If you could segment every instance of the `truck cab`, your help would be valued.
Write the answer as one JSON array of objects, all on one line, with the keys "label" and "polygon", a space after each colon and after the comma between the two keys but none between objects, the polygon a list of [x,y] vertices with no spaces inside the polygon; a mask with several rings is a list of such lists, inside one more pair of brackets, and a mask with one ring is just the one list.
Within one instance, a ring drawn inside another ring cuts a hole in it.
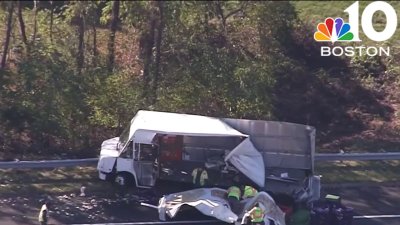
[{"label": "truck cab", "polygon": [[103,142],[99,162],[97,168],[99,172],[99,179],[112,181],[121,186],[133,184],[138,187],[145,188],[154,186],[158,175],[158,166],[159,146],[154,143],[144,143],[136,142],[135,139],[128,140],[127,134],[129,130],[129,126],[122,133],[120,137],[109,139]]}]

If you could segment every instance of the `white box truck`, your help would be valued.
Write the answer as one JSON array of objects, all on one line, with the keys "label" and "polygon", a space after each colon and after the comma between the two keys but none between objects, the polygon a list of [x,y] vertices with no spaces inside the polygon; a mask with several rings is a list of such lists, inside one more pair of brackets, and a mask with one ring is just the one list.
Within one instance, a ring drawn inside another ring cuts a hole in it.
[{"label": "white box truck", "polygon": [[138,187],[144,188],[153,187],[158,179],[166,179],[187,182],[192,182],[191,171],[196,168],[203,167],[210,173],[210,185],[222,186],[229,185],[233,177],[239,175],[244,182],[253,184],[268,191],[290,194],[298,198],[310,200],[319,198],[319,177],[314,175],[315,127],[304,125],[282,122],[211,117],[176,113],[148,111],[140,110],[133,118],[128,126],[119,137],[106,140],[102,143],[99,161],[97,167],[100,179],[113,181],[120,185],[125,185],[131,182]]}]

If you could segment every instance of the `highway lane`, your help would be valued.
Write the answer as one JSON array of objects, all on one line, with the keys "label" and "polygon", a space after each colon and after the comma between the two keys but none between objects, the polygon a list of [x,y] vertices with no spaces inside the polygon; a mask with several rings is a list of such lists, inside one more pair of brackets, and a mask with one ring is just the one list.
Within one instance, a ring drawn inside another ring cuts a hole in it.
[{"label": "highway lane", "polygon": [[[194,223],[187,223],[187,221],[181,221],[183,222],[169,223],[165,223],[143,222],[136,222],[128,223],[130,222],[120,223],[109,223],[81,224],[78,225],[146,225],[155,224],[164,225],[162,224],[169,225],[167,224],[176,225],[185,225],[189,224],[200,225],[209,225],[207,224],[216,225],[228,225],[227,223],[211,222],[203,222],[199,221]],[[352,225],[398,225],[400,224],[400,220],[398,219],[389,219],[385,218],[387,219],[376,219],[354,220]],[[7,218],[3,218],[0,220],[0,224],[5,225],[32,225],[32,223],[29,223],[17,222],[12,219]],[[54,225],[59,224],[64,224],[62,223],[50,223]],[[79,224],[75,224],[73,225],[77,225]]]},{"label": "highway lane", "polygon": [[[206,220],[204,221],[178,221],[156,222],[136,222],[114,223],[107,223],[85,224],[71,224],[74,225],[148,225],[152,224],[161,225],[182,225],[186,224],[205,225],[209,224],[216,225],[228,225],[228,223],[224,223],[212,220]],[[400,223],[400,218],[370,218],[366,219],[354,219],[352,225],[399,225]]]},{"label": "highway lane", "polygon": [[195,221],[190,220],[186,221],[170,221],[160,222],[134,222],[114,223],[105,223],[85,224],[69,224],[72,225],[149,225],[153,224],[158,225],[171,225],[190,224],[200,225],[207,224],[211,224],[215,225],[224,224],[228,224],[226,223],[221,223],[220,221],[212,220],[205,220]]},{"label": "highway lane", "polygon": [[400,218],[377,218],[375,219],[356,219],[354,220],[352,225],[399,225],[400,223]]},{"label": "highway lane", "polygon": [[[130,198],[126,201],[117,197],[92,193],[93,195],[86,198],[63,198],[63,196],[51,196],[54,198],[53,202],[51,224],[68,224],[91,223],[148,221],[147,224],[157,221],[158,215],[155,209],[148,207],[140,206],[140,199]],[[358,215],[392,215],[400,214],[400,182],[394,182],[390,183],[377,183],[373,184],[359,183],[335,185],[323,185],[322,193],[339,194],[343,199],[343,203],[347,206],[353,207]],[[0,196],[0,224],[21,225],[28,225],[35,221],[38,213],[37,209],[40,205],[37,204],[40,196]],[[355,219],[353,225],[400,225],[400,218],[373,218],[371,219]],[[181,213],[179,220],[197,220],[201,218],[209,220],[215,218],[205,218],[195,213]],[[143,191],[136,193],[140,198],[150,194]],[[86,212],[83,206],[94,207]],[[66,212],[76,214],[73,217],[66,215]],[[212,223],[215,224],[225,224],[223,223]],[[179,224],[189,224],[184,222]],[[199,222],[200,225],[204,223]]]},{"label": "highway lane", "polygon": [[[226,225],[226,223],[219,222],[210,217],[207,218],[203,215],[197,212],[185,213],[177,216],[176,220],[164,222],[158,221],[158,216],[156,212],[153,208],[142,206],[125,209],[120,207],[116,207],[118,211],[125,211],[123,212],[109,214],[112,216],[106,217],[103,221],[95,222],[89,221],[83,217],[75,217],[68,220],[56,216],[55,211],[51,211],[51,215],[50,224],[56,225],[63,224],[106,225],[104,224],[113,225],[111,224],[120,225],[124,224],[129,225],[168,224],[175,224],[180,225],[187,224],[206,225],[204,224],[222,225]],[[5,225],[32,225],[32,220],[26,220],[31,217],[35,220],[38,212],[35,210],[28,211],[27,209],[20,211],[20,209],[23,208],[24,202],[14,202],[9,205],[7,204],[0,205],[0,224]],[[358,215],[355,220],[354,218],[353,225],[400,225],[400,215],[389,215],[390,217],[397,216],[397,218],[362,218]],[[131,216],[125,218],[124,221],[117,222],[116,218],[112,219],[113,216],[117,216],[120,214],[131,214]],[[116,205],[110,206],[114,208]],[[15,204],[15,208],[11,207]],[[197,221],[201,219],[204,221]],[[33,200],[29,199],[27,200],[31,201]],[[70,209],[68,212],[71,213]]]},{"label": "highway lane", "polygon": [[[347,206],[354,208],[356,215],[352,225],[400,225],[400,182],[388,182],[384,183],[355,183],[322,185],[322,196],[327,193],[339,195],[342,197],[342,203]],[[359,218],[363,215],[369,215],[374,218]],[[384,215],[384,218],[379,218],[379,215]]]}]

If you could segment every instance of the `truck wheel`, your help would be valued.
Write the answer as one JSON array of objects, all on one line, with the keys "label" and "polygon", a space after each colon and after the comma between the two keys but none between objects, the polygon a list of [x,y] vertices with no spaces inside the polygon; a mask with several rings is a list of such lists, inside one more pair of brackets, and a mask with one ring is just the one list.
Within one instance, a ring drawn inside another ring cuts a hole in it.
[{"label": "truck wheel", "polygon": [[128,174],[124,173],[119,173],[115,176],[114,180],[115,184],[116,184],[121,187],[126,187],[131,185],[133,181],[132,176]]}]

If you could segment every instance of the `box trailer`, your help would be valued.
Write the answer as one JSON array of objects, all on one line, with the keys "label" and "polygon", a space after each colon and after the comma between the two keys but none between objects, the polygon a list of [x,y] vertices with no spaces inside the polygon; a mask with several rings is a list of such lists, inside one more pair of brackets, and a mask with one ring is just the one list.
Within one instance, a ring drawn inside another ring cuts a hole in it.
[{"label": "box trailer", "polygon": [[140,110],[133,118],[128,126],[119,137],[106,140],[102,143],[99,161],[97,167],[100,179],[113,181],[120,185],[125,185],[132,181],[137,187],[145,188],[153,187],[158,179],[165,179],[186,182],[192,182],[192,171],[197,168],[204,168],[210,175],[209,186],[220,186],[229,185],[232,180],[254,185],[268,191],[289,194],[297,198],[310,200],[319,198],[319,177],[314,175],[315,128],[309,126],[283,122],[210,117],[195,115]]}]

